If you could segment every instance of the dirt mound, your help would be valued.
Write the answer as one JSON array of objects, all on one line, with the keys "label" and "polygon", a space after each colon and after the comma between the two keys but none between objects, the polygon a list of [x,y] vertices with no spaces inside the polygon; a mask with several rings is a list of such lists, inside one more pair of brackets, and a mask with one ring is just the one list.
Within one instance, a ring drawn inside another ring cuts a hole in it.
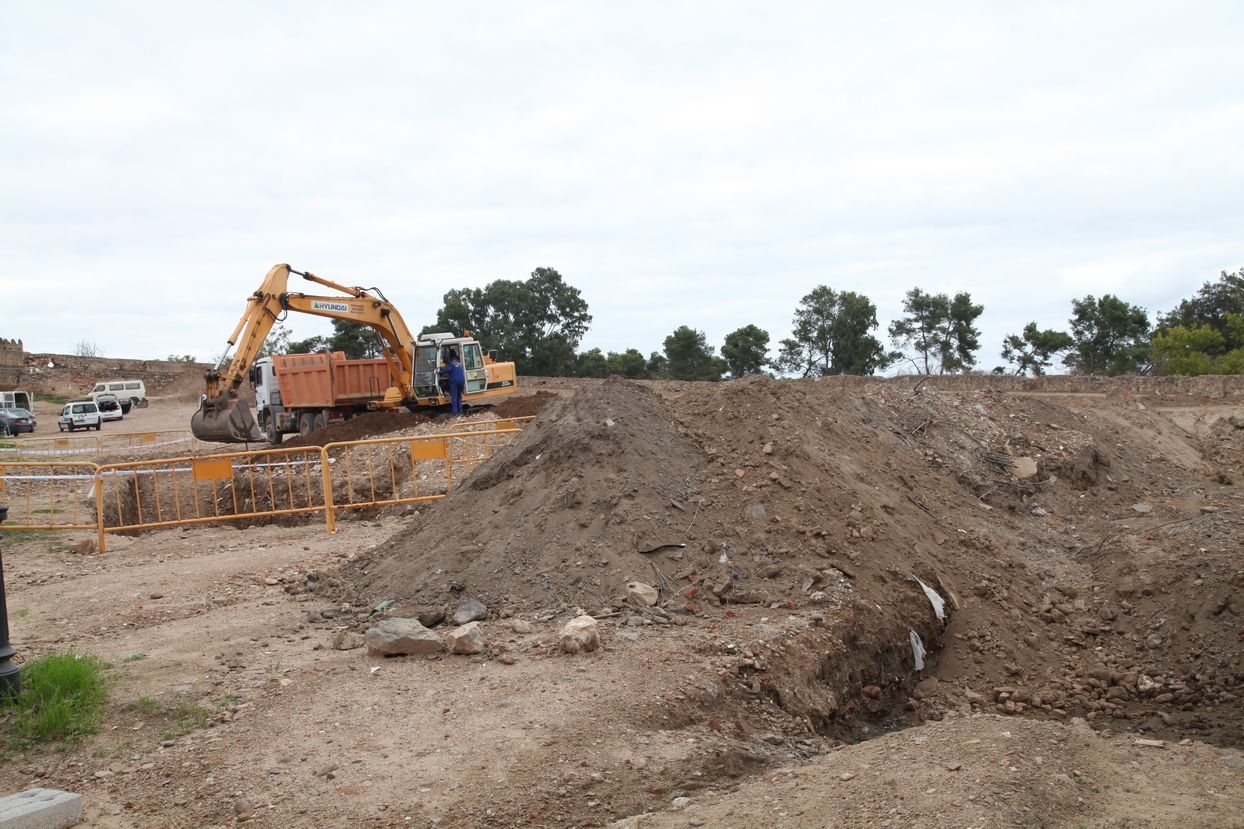
[{"label": "dirt mound", "polygon": [[677,430],[659,397],[633,383],[613,379],[569,397],[552,400],[524,433],[430,512],[368,557],[354,570],[359,586],[368,594],[437,604],[465,591],[495,607],[510,605],[524,608],[578,604],[597,610],[608,605],[629,578],[653,578],[646,558],[636,551],[662,543],[683,543],[690,535],[691,514],[684,505],[697,496],[701,456]]},{"label": "dirt mound", "polygon": [[429,412],[415,412],[383,411],[363,414],[306,435],[297,435],[289,437],[281,443],[283,448],[314,446],[323,446],[329,443],[361,440],[385,436],[404,429],[413,428],[435,420],[438,414]]},{"label": "dirt mound", "polygon": [[544,404],[557,397],[557,393],[545,391],[538,391],[533,394],[515,395],[494,406],[489,410],[499,419],[531,417],[539,413]]}]

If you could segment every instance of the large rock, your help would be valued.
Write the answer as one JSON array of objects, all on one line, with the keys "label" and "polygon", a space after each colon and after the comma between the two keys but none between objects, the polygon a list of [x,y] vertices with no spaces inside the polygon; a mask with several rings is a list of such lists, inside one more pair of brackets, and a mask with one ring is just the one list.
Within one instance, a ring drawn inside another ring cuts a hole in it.
[{"label": "large rock", "polygon": [[562,650],[572,654],[595,651],[600,644],[597,622],[592,616],[583,615],[570,620],[563,629],[559,643]]},{"label": "large rock", "polygon": [[626,588],[628,596],[631,600],[642,607],[649,607],[654,605],[658,602],[659,595],[657,590],[648,584],[641,582],[635,581],[627,584]]},{"label": "large rock", "polygon": [[446,649],[445,644],[437,634],[429,630],[414,619],[390,618],[381,621],[377,626],[366,631],[365,638],[369,654],[380,656],[399,655],[414,655],[419,656],[443,653]]},{"label": "large rock", "polygon": [[482,602],[472,598],[463,598],[458,604],[453,617],[454,623],[459,626],[486,619],[488,614],[488,609]]},{"label": "large rock", "polygon": [[448,649],[451,654],[460,654],[471,655],[481,653],[484,647],[485,640],[483,632],[480,628],[478,622],[471,622],[456,628],[448,633],[445,640]]}]

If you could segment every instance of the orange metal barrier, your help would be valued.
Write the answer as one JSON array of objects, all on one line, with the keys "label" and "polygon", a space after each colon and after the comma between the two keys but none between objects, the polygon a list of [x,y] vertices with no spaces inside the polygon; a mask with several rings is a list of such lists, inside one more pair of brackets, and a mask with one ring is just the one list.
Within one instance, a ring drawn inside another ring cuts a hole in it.
[{"label": "orange metal barrier", "polygon": [[[107,534],[219,521],[242,520],[323,512],[329,533],[336,530],[336,510],[376,507],[444,498],[455,482],[522,432],[508,421],[492,421],[446,434],[333,443],[323,447],[279,448],[96,465],[74,461],[0,462],[0,500],[11,504],[7,529],[95,529],[100,552],[105,550]],[[144,441],[134,446],[153,444],[158,441]]]},{"label": "orange metal barrier", "polygon": [[102,534],[226,520],[241,520],[324,511],[326,507],[321,466],[323,456],[319,447],[289,448],[103,465],[99,467],[101,494],[99,520]]},{"label": "orange metal barrier", "polygon": [[67,530],[74,529],[99,530],[99,467],[93,463],[63,462],[0,462],[0,502],[10,507],[4,530]]},{"label": "orange metal barrier", "polygon": [[20,461],[29,461],[53,458],[93,458],[98,460],[109,454],[143,454],[176,450],[180,454],[197,453],[212,445],[198,440],[189,430],[169,430],[165,431],[112,433],[100,432],[89,435],[75,435],[63,434],[51,437],[26,437],[0,440],[0,459]]}]

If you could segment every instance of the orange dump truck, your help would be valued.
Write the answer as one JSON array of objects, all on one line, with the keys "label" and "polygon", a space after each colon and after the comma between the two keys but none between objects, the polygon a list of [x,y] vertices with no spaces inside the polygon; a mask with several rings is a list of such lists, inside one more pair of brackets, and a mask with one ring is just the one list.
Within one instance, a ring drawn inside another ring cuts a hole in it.
[{"label": "orange dump truck", "polygon": [[378,408],[391,384],[389,364],[383,359],[348,360],[343,352],[322,352],[309,354],[276,355],[256,361],[251,370],[251,381],[255,389],[258,425],[272,444],[280,443],[282,434],[293,432],[304,434]]}]

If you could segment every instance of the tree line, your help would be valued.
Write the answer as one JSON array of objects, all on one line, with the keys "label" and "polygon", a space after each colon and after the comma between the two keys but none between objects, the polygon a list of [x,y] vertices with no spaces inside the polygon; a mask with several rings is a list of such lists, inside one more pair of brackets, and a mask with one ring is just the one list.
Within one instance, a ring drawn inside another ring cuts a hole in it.
[{"label": "tree line", "polygon": [[[892,368],[923,374],[979,373],[980,332],[975,323],[985,311],[967,292],[931,294],[917,287],[906,292],[900,317],[889,323],[883,344],[873,302],[863,294],[818,286],[802,298],[793,314],[791,335],[771,345],[770,333],[752,324],[726,334],[719,353],[703,332],[683,324],[664,339],[661,350],[645,354],[637,348],[605,353],[600,349],[579,350],[592,319],[581,293],[552,268],[540,267],[525,280],[497,280],[481,288],[452,289],[445,294],[434,324],[421,331],[471,332],[487,349],[497,349],[504,359],[513,360],[520,375],[602,377],[615,374],[634,379],[720,380],[761,373],[788,376],[870,375]],[[1084,375],[1244,373],[1244,267],[1237,272],[1225,272],[1152,324],[1147,310],[1109,294],[1072,299],[1068,330],[1040,329],[1035,321],[1004,337],[994,374],[1041,375],[1058,362],[1071,373]],[[302,354],[326,349],[345,352],[352,359],[379,356],[381,345],[374,332],[364,325],[334,319],[332,335],[291,342],[287,329],[274,330],[268,351]]]}]

